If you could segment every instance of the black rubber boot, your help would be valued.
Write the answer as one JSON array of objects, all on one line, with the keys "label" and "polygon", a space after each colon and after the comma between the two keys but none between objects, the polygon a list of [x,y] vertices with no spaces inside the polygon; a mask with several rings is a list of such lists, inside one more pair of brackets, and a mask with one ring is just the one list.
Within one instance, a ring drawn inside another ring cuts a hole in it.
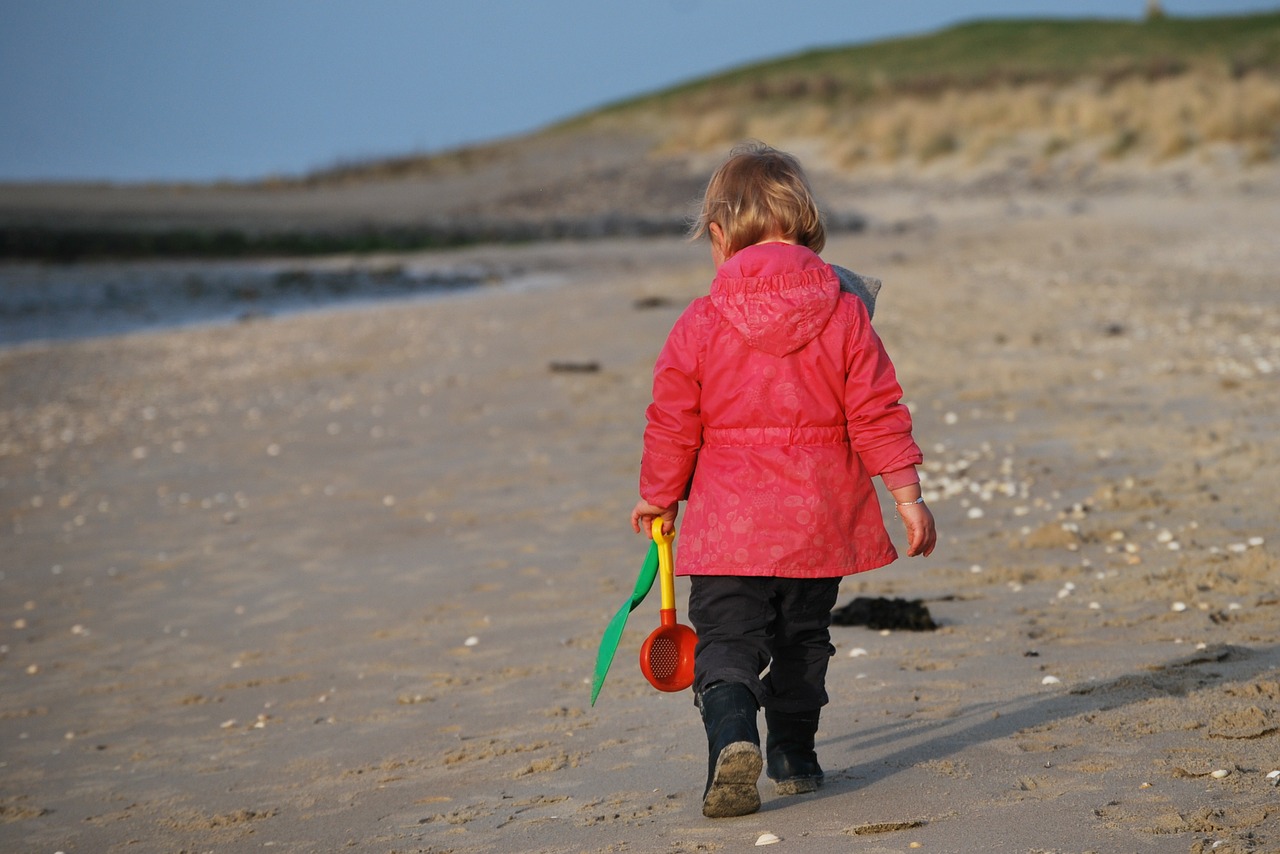
[{"label": "black rubber boot", "polygon": [[703,798],[703,816],[714,818],[747,815],[755,812],[761,807],[757,783],[762,767],[757,717],[758,705],[752,692],[742,683],[716,683],[702,692],[699,702],[708,740],[709,763],[707,784]]},{"label": "black rubber boot", "polygon": [[795,713],[788,713],[766,710],[765,715],[767,730],[767,775],[774,781],[778,795],[793,795],[813,792],[823,783],[824,775],[817,758],[814,745],[820,714],[819,710]]}]

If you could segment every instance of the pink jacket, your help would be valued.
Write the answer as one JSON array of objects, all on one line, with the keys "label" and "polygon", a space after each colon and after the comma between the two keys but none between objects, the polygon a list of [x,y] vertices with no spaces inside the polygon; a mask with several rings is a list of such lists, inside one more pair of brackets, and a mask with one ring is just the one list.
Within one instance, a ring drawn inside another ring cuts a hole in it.
[{"label": "pink jacket", "polygon": [[835,271],[807,247],[769,242],[744,249],[720,266],[709,296],[696,299],[677,320],[654,368],[653,402],[648,408],[640,482],[641,498],[660,507],[688,498],[678,541],[678,575],[735,575],[810,578],[843,576],[889,564],[898,557],[885,529],[871,476],[884,474],[892,487],[916,481],[914,466],[922,461],[892,365],[861,300],[840,290]]}]

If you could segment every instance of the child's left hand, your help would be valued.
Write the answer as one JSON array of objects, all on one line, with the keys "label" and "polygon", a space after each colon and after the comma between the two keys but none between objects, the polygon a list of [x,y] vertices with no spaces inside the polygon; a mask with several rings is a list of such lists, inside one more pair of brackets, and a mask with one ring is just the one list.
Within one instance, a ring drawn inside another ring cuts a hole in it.
[{"label": "child's left hand", "polygon": [[905,526],[908,543],[907,557],[929,556],[936,546],[937,536],[933,514],[924,503],[899,505],[897,511]]},{"label": "child's left hand", "polygon": [[638,533],[643,531],[647,538],[652,539],[652,523],[655,518],[660,517],[664,520],[663,529],[664,534],[670,534],[674,532],[674,525],[678,512],[678,503],[665,508],[659,507],[641,499],[636,505],[631,514],[631,523],[634,531]]}]

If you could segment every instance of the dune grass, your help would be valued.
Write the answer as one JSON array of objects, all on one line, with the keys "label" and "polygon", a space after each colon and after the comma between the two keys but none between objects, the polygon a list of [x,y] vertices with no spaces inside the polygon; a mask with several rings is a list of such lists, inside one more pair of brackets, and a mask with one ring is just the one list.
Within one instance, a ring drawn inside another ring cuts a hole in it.
[{"label": "dune grass", "polygon": [[1044,19],[983,21],[960,25],[932,34],[853,46],[810,51],[696,80],[674,88],[612,105],[593,115],[619,114],[658,106],[681,110],[722,102],[727,94],[747,102],[792,101],[798,98],[847,103],[908,95],[937,95],[943,92],[1039,82],[1062,84],[1090,76],[1109,84],[1132,78],[1151,80],[1180,74],[1194,67],[1216,67],[1239,77],[1254,71],[1280,74],[1280,12],[1250,16],[1184,19],[1167,17],[1144,21]]},{"label": "dune grass", "polygon": [[[658,155],[716,151],[749,137],[784,145],[819,146],[834,167],[854,170],[866,164],[917,164],[945,160],[974,167],[990,157],[1016,150],[1020,159],[1082,156],[1113,161],[1136,156],[1157,162],[1228,145],[1243,164],[1280,160],[1280,12],[1264,14],[1199,18],[1154,17],[1143,21],[1084,19],[979,20],[921,36],[809,51],[731,70],[604,107],[544,129],[544,134],[568,134],[601,129],[656,138]],[[319,184],[396,178],[466,170],[509,150],[512,140],[454,151],[344,164],[283,183]]]},{"label": "dune grass", "polygon": [[658,93],[613,105],[568,123],[563,127],[663,125],[664,150],[709,150],[746,138],[822,142],[837,167],[854,168],[863,163],[926,162],[949,157],[974,165],[993,152],[1012,146],[1047,157],[1084,149],[1107,160],[1139,155],[1158,161],[1223,144],[1236,147],[1246,163],[1280,158],[1280,13],[1248,16],[1186,19],[1164,17],[1141,22],[1098,20],[1006,20],[977,22],[918,37],[809,52],[716,75]]}]

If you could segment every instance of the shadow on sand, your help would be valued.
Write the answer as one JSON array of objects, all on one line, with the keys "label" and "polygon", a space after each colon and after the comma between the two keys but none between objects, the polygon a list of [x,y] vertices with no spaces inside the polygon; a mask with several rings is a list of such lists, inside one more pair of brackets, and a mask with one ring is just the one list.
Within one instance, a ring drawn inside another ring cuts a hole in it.
[{"label": "shadow on sand", "polygon": [[1066,691],[1030,696],[1010,701],[976,703],[945,719],[921,718],[902,720],[819,741],[819,752],[830,756],[834,747],[868,757],[863,763],[827,774],[827,783],[813,797],[841,796],[881,781],[904,769],[952,755],[970,746],[991,742],[1085,714],[1111,710],[1157,698],[1186,696],[1194,691],[1234,683],[1244,683],[1264,672],[1275,671],[1280,661],[1280,646],[1257,648],[1217,644],[1178,659],[1104,681],[1088,683]]}]

